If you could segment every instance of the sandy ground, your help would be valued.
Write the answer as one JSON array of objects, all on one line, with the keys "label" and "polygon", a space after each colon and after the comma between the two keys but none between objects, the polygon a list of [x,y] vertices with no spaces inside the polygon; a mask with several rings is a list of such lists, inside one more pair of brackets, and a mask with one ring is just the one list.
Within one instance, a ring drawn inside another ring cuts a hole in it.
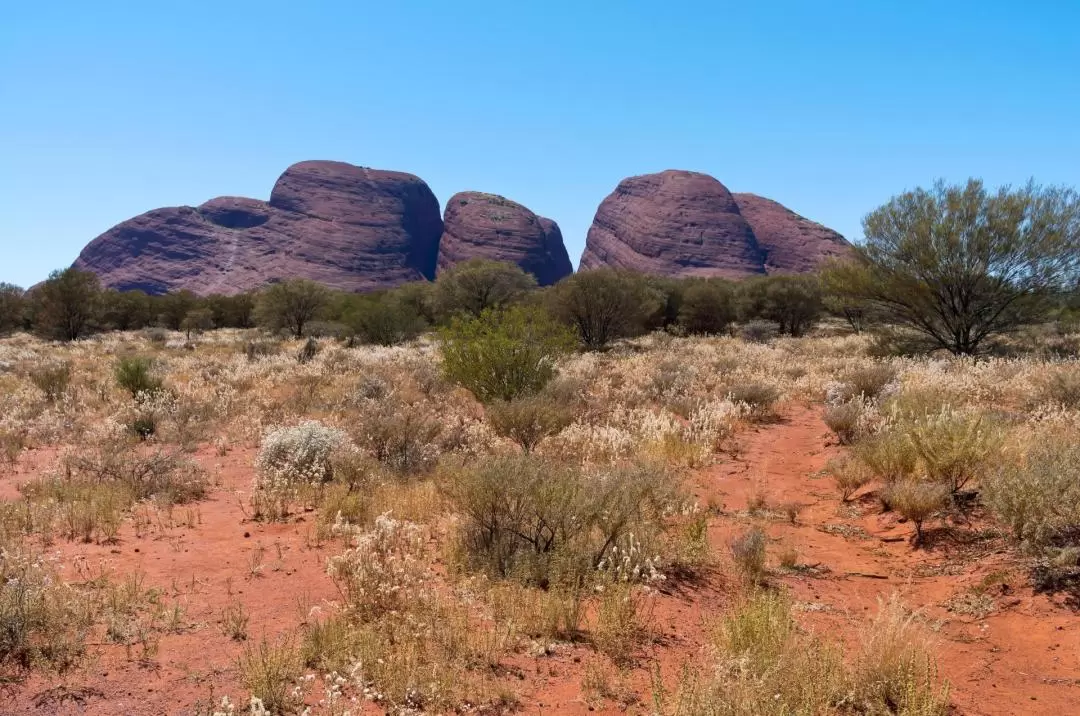
[{"label": "sandy ground", "polygon": [[[941,676],[950,680],[957,714],[983,715],[1080,713],[1080,618],[1059,599],[1033,594],[1020,564],[1001,539],[979,536],[980,520],[962,526],[934,525],[926,547],[916,550],[909,543],[912,527],[880,513],[871,495],[842,503],[833,482],[821,473],[827,461],[840,452],[816,409],[791,405],[777,422],[751,428],[740,435],[736,454],[693,476],[691,485],[700,502],[717,508],[709,523],[709,540],[717,554],[726,554],[730,540],[752,523],[745,513],[748,497],[763,492],[774,516],[765,521],[772,567],[783,549],[797,550],[800,570],[773,569],[769,580],[790,590],[804,625],[854,645],[862,627],[876,612],[878,601],[897,591],[934,636]],[[244,514],[252,480],[253,449],[235,449],[223,457],[204,452],[197,455],[217,483],[208,499],[191,507],[177,507],[171,520],[143,527],[140,536],[126,523],[117,545],[58,543],[51,550],[67,579],[78,582],[106,572],[116,579],[138,571],[147,587],[158,588],[167,604],[179,603],[183,613],[176,633],[162,635],[156,654],[145,660],[117,645],[100,645],[89,667],[62,680],[38,676],[0,695],[0,714],[191,714],[223,694],[242,695],[234,664],[245,646],[222,633],[222,609],[239,600],[250,617],[248,631],[253,639],[294,631],[320,603],[338,596],[323,567],[339,543],[313,544],[313,518],[287,524],[255,524]],[[734,601],[738,586],[719,568],[694,583],[665,586],[649,600],[650,633],[634,667],[614,680],[626,697],[589,702],[583,694],[582,677],[594,653],[583,645],[559,644],[546,656],[515,655],[506,659],[506,681],[520,697],[519,712],[531,714],[648,712],[652,702],[650,670],[656,663],[665,682],[673,688],[683,663],[700,663],[707,627]],[[0,499],[14,497],[17,484],[50,462],[49,452],[27,453],[15,474],[0,475]],[[978,591],[985,616],[964,608]],[[794,524],[785,515],[784,505],[798,505]]]}]

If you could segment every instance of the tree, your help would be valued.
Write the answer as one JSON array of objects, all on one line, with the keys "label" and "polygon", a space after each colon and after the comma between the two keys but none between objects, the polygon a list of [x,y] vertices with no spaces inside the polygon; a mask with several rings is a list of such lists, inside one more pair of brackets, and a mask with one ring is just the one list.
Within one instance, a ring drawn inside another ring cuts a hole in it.
[{"label": "tree", "polygon": [[535,307],[514,306],[501,310],[488,309],[478,317],[461,314],[439,333],[444,371],[449,379],[466,387],[482,402],[489,403],[498,400],[509,401],[539,392],[555,375],[555,358],[573,349],[576,342],[572,333],[565,327],[555,322],[547,312]]},{"label": "tree", "polygon": [[693,279],[688,281],[682,293],[681,305],[679,311],[679,322],[689,333],[702,334],[717,334],[723,332],[736,317],[734,288],[731,283],[722,279]]},{"label": "tree", "polygon": [[98,277],[91,272],[69,268],[52,272],[47,280],[34,290],[35,316],[35,328],[44,335],[66,341],[76,340],[87,333],[96,314],[101,293]]},{"label": "tree", "polygon": [[192,308],[187,314],[180,323],[179,330],[183,331],[190,340],[192,333],[199,333],[214,328],[213,314],[211,310],[207,308]]},{"label": "tree", "polygon": [[136,290],[123,292],[112,290],[106,290],[101,297],[101,316],[103,323],[109,327],[119,330],[132,330],[142,328],[150,324],[152,319],[150,298],[146,293]]},{"label": "tree", "polygon": [[22,328],[25,320],[25,293],[22,288],[9,283],[0,282],[0,335]]},{"label": "tree", "polygon": [[816,276],[796,275],[779,275],[747,279],[738,288],[739,317],[744,321],[762,319],[774,322],[778,325],[779,331],[794,336],[801,336],[819,318],[823,307],[820,283]]},{"label": "tree", "polygon": [[554,314],[577,330],[582,343],[588,348],[594,350],[603,348],[615,339],[638,335],[645,329],[645,319],[658,310],[660,299],[639,274],[611,268],[600,268],[571,275],[555,285],[549,295],[549,303]]},{"label": "tree", "polygon": [[376,295],[350,296],[348,305],[342,312],[341,319],[362,342],[387,346],[396,345],[415,338],[427,327],[426,321],[418,314],[416,305],[408,300],[409,296],[402,296],[397,289]]},{"label": "tree", "polygon": [[261,326],[275,331],[285,329],[289,330],[295,338],[303,337],[305,326],[317,317],[329,301],[329,291],[323,286],[310,280],[296,279],[273,284],[261,291],[256,302],[255,314],[256,322]]},{"label": "tree", "polygon": [[239,328],[251,328],[254,324],[253,318],[255,302],[254,296],[249,292],[229,296],[223,295],[212,295],[205,298],[204,303],[211,312],[213,319],[214,326],[218,328],[228,327]]},{"label": "tree", "polygon": [[188,313],[198,307],[199,299],[194,293],[188,290],[182,290],[175,292],[170,292],[154,299],[158,310],[158,321],[165,327],[171,330],[181,330],[181,325]]},{"label": "tree", "polygon": [[490,309],[502,308],[516,302],[537,286],[534,277],[513,264],[477,258],[455,265],[439,274],[435,283],[435,301],[441,315],[448,317],[458,313],[466,313],[475,317]]},{"label": "tree", "polygon": [[863,219],[865,241],[852,261],[832,265],[825,273],[826,285],[835,296],[871,303],[885,319],[918,332],[932,349],[944,349],[958,355],[978,354],[988,339],[1040,318],[1052,297],[1074,285],[1080,268],[1080,199],[1074,190],[1029,184],[1017,190],[1006,186],[992,193],[979,180],[971,179],[966,184],[949,186],[940,181],[931,189],[918,189],[899,195]]}]

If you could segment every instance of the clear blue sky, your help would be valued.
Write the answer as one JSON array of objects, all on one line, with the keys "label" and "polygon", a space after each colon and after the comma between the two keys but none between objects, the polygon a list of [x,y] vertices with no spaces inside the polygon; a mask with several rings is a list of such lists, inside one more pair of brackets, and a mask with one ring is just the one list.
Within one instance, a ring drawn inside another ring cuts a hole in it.
[{"label": "clear blue sky", "polygon": [[698,2],[660,1],[338,2],[146,2],[8,0],[0,17],[0,280],[29,285],[71,262],[87,241],[126,218],[159,206],[197,203],[225,194],[266,198],[277,176],[290,163],[305,159],[331,159],[415,173],[428,182],[442,202],[459,189],[500,193],[560,222],[575,264],[596,206],[624,176],[677,167],[709,172],[735,191],[759,192],[857,239],[862,216],[897,192],[935,180],[980,176],[993,184],[1038,181],[1080,185],[1080,1],[886,2]]}]

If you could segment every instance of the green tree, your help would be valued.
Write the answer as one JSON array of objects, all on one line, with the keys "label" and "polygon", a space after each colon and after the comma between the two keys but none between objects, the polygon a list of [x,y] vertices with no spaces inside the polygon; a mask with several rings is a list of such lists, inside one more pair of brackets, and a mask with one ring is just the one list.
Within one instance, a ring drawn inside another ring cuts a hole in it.
[{"label": "green tree", "polygon": [[255,316],[257,324],[270,330],[276,331],[286,329],[296,338],[303,337],[305,326],[318,317],[320,313],[327,305],[330,297],[329,291],[323,286],[310,280],[296,279],[272,284],[261,291],[256,301]]},{"label": "green tree", "polygon": [[44,335],[66,341],[73,341],[87,334],[97,313],[101,291],[97,276],[91,272],[70,268],[52,272],[47,280],[33,291],[35,329]]},{"label": "green tree", "polygon": [[776,323],[781,333],[787,333],[793,336],[800,336],[816,322],[823,310],[823,300],[820,282],[816,276],[798,275],[779,275],[747,279],[738,286],[737,297],[739,318],[743,321],[762,319]]},{"label": "green tree", "polygon": [[555,376],[555,358],[573,349],[576,342],[572,333],[566,328],[553,320],[547,312],[537,307],[514,306],[501,310],[488,309],[477,318],[460,313],[439,333],[444,371],[449,379],[466,387],[482,402],[487,403],[498,400],[509,401],[538,392]]},{"label": "green tree", "polygon": [[729,324],[736,319],[735,289],[731,283],[722,279],[693,279],[688,281],[683,290],[681,304],[679,311],[679,322],[689,333],[700,334],[716,334],[724,332]]},{"label": "green tree", "polygon": [[361,296],[349,296],[349,303],[339,318],[362,342],[388,346],[400,344],[418,336],[428,325],[422,316],[417,313],[417,306],[409,300],[410,296],[402,296],[396,289],[378,294],[372,294]]},{"label": "green tree", "polygon": [[180,323],[179,329],[185,332],[189,339],[192,333],[199,333],[214,328],[213,313],[209,308],[192,308],[187,314]]},{"label": "green tree", "polygon": [[640,335],[646,328],[646,319],[657,312],[660,299],[640,274],[610,268],[600,268],[571,275],[555,285],[547,296],[553,314],[576,329],[583,344],[590,350],[605,348],[610,342],[619,338]]},{"label": "green tree", "polygon": [[123,292],[112,290],[106,290],[101,297],[101,319],[106,326],[118,330],[133,330],[143,328],[152,322],[151,299],[146,293],[136,290]]},{"label": "green tree", "polygon": [[929,190],[920,188],[895,197],[863,219],[865,242],[856,248],[855,260],[831,266],[825,273],[826,284],[833,295],[873,305],[887,321],[912,329],[925,339],[929,347],[967,356],[981,351],[986,340],[1042,317],[1051,298],[1074,285],[1080,268],[1080,199],[1074,190],[1028,184],[1018,190],[1006,187],[990,193],[980,180],[972,179],[965,184],[947,185],[940,181]]},{"label": "green tree", "polygon": [[214,326],[220,328],[228,327],[239,328],[251,328],[254,324],[254,316],[255,298],[252,293],[243,293],[229,296],[223,295],[212,295],[205,298],[204,303],[211,312],[213,319]]},{"label": "green tree", "polygon": [[198,307],[199,299],[194,293],[188,290],[173,291],[155,298],[155,306],[158,312],[158,319],[161,325],[171,330],[181,330],[181,325],[188,313]]},{"label": "green tree", "polygon": [[0,335],[23,328],[25,319],[25,293],[22,288],[9,283],[0,283]]},{"label": "green tree", "polygon": [[453,266],[439,273],[435,283],[435,302],[439,312],[446,317],[461,313],[479,317],[485,310],[502,308],[518,301],[537,286],[535,278],[514,264],[477,258]]}]

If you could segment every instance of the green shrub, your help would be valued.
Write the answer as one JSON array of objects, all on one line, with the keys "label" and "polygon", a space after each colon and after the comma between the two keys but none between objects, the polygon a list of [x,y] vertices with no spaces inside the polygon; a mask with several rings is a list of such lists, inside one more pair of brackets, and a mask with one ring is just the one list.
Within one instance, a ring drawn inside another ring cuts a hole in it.
[{"label": "green shrub", "polygon": [[841,445],[852,445],[859,436],[859,425],[863,410],[862,400],[852,400],[843,404],[827,406],[823,414],[823,419],[827,426],[836,434]]},{"label": "green shrub", "polygon": [[915,525],[916,531],[914,543],[918,546],[923,540],[923,523],[929,518],[949,505],[951,491],[948,484],[913,480],[899,480],[891,483],[885,487],[883,499],[894,509]]},{"label": "green shrub", "polygon": [[601,350],[616,339],[640,335],[647,330],[647,321],[661,306],[662,296],[649,285],[648,279],[636,273],[609,268],[601,268],[576,273],[560,281],[547,295],[548,302],[554,315],[577,330],[581,343],[589,350]]},{"label": "green shrub", "polygon": [[954,494],[960,491],[971,480],[984,472],[999,454],[999,435],[995,428],[979,415],[944,411],[937,415],[927,416],[914,422],[908,433],[911,442],[922,463],[928,478],[933,481],[946,483]]},{"label": "green shrub", "polygon": [[119,386],[130,392],[133,398],[143,395],[149,395],[160,392],[163,384],[161,378],[152,374],[153,362],[150,358],[142,357],[127,357],[118,360],[114,368],[114,376]]},{"label": "green shrub", "polygon": [[539,309],[515,306],[502,311],[486,311],[478,318],[458,316],[440,334],[444,373],[449,379],[466,387],[482,402],[487,403],[497,400],[511,400],[538,392],[555,376],[555,359],[572,349],[575,342],[571,332],[553,321],[547,313]]},{"label": "green shrub", "polygon": [[719,334],[725,332],[729,324],[736,319],[735,290],[730,282],[720,279],[699,279],[688,282],[682,292],[678,316],[679,324],[690,334]]},{"label": "green shrub", "polygon": [[440,271],[435,283],[434,300],[441,315],[449,317],[460,314],[466,314],[475,318],[482,316],[487,311],[505,308],[523,299],[526,294],[536,288],[536,279],[515,264],[474,258]]}]

